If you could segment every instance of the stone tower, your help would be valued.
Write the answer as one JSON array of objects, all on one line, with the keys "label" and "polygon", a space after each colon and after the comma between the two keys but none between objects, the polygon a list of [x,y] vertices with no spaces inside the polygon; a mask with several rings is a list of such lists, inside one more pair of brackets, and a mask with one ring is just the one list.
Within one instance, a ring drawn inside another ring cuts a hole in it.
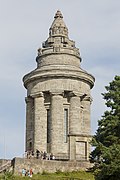
[{"label": "stone tower", "polygon": [[90,91],[94,84],[94,77],[81,68],[80,65],[81,60],[79,49],[75,47],[75,42],[69,39],[68,34],[68,29],[63,21],[63,17],[60,11],[57,11],[55,15],[54,20],[49,30],[49,36],[47,40],[42,43],[42,48],[38,48],[38,55],[36,59],[37,64],[37,68],[31,72],[24,76],[23,80],[25,88],[27,89],[26,106],[26,151],[33,150],[45,151],[49,153],[53,153],[57,159],[78,160],[88,160],[90,149],[89,141],[91,137],[90,132],[90,107],[92,99],[91,98]]}]

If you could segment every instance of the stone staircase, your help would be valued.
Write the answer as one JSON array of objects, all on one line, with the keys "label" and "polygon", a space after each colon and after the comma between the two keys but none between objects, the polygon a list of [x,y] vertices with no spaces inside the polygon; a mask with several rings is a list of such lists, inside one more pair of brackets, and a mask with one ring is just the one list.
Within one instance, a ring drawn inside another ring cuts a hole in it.
[{"label": "stone staircase", "polygon": [[11,161],[12,160],[8,160],[4,162],[0,165],[0,173],[4,172],[5,171],[10,170],[11,166],[12,168]]}]

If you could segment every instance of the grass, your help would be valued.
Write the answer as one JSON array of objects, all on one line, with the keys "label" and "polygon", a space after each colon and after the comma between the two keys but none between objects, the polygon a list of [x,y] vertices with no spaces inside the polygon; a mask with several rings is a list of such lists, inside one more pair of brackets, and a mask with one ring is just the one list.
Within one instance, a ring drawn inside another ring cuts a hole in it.
[{"label": "grass", "polygon": [[44,172],[40,174],[38,173],[39,174],[34,174],[32,178],[28,177],[16,176],[12,175],[12,176],[8,174],[7,173],[5,178],[5,174],[1,176],[0,175],[0,180],[31,180],[29,179],[34,180],[95,180],[93,174],[89,172],[81,171],[66,172],[62,172],[58,170],[56,173],[48,173],[44,171],[42,171]]}]

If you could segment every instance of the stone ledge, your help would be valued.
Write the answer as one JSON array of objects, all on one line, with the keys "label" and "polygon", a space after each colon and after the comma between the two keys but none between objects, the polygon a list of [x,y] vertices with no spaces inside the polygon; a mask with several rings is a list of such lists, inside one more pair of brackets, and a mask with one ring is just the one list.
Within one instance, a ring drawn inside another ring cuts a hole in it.
[{"label": "stone ledge", "polygon": [[14,158],[12,161],[14,173],[16,174],[20,174],[23,168],[24,168],[28,170],[31,168],[32,168],[34,174],[35,172],[35,174],[39,172],[40,173],[42,173],[44,171],[52,173],[57,171],[58,170],[63,171],[61,172],[68,171],[73,171],[86,170],[94,165],[92,164],[88,161],[65,161],[49,160],[32,159],[17,158]]}]

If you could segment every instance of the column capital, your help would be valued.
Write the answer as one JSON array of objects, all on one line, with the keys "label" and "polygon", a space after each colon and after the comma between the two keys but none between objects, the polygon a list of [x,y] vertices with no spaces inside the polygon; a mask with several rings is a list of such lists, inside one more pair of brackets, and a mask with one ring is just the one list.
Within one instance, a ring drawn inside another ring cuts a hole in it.
[{"label": "column capital", "polygon": [[61,95],[62,97],[64,94],[64,92],[60,90],[56,91],[57,90],[53,91],[50,91],[50,94],[53,96]]},{"label": "column capital", "polygon": [[80,93],[75,91],[71,91],[70,93],[69,91],[69,97],[80,97],[81,101],[90,101],[91,104],[93,100],[91,96],[91,95],[84,93]]},{"label": "column capital", "polygon": [[90,101],[91,104],[93,100],[91,96],[89,95],[88,95],[84,97],[83,100],[84,101]]},{"label": "column capital", "polygon": [[69,97],[73,97],[76,96],[81,98],[82,97],[87,94],[83,93],[77,92],[76,91],[72,91],[70,92],[69,93]]},{"label": "column capital", "polygon": [[44,96],[43,92],[37,92],[33,94],[31,94],[31,97],[35,98],[39,97],[43,97]]}]

